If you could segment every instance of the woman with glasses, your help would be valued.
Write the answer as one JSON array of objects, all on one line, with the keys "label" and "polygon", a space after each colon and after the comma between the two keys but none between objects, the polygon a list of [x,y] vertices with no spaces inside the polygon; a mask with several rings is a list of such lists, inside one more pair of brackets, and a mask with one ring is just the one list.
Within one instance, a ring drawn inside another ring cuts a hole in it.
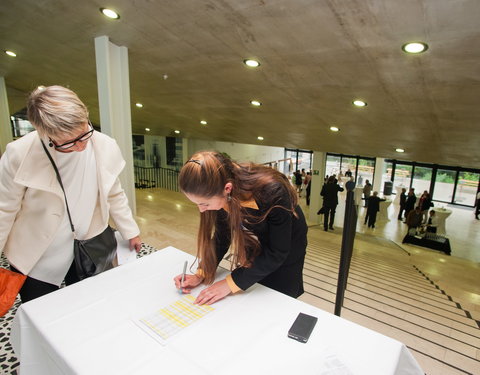
[{"label": "woman with glasses", "polygon": [[[200,212],[200,223],[197,254],[200,263],[196,275],[186,275],[182,282],[182,274],[174,278],[175,286],[187,294],[202,282],[210,286],[200,292],[195,302],[199,304],[211,304],[230,294],[245,290],[257,282],[278,291],[295,298],[304,292],[302,274],[307,242],[307,227],[303,213],[298,204],[297,194],[285,175],[269,167],[256,164],[238,164],[221,154],[214,152],[201,152],[194,155],[183,167],[179,175],[179,187],[188,199],[197,205]],[[232,271],[225,279],[213,283],[218,265],[230,247]]]},{"label": "woman with glasses", "polygon": [[[113,220],[122,237],[130,241],[130,248],[139,251],[141,246],[138,227],[134,220],[125,194],[120,184],[118,177],[125,164],[115,140],[94,130],[88,118],[88,109],[73,91],[60,86],[38,87],[29,96],[27,107],[28,118],[36,130],[9,144],[0,160],[0,250],[4,252],[13,270],[28,276],[20,292],[21,300],[25,302],[58,289],[63,281],[68,285],[80,280],[75,269],[73,250],[73,236],[66,207],[66,198],[77,240],[89,239],[103,232],[108,225],[109,217]],[[65,196],[56,177],[56,173],[47,152],[55,163],[62,181]]]}]

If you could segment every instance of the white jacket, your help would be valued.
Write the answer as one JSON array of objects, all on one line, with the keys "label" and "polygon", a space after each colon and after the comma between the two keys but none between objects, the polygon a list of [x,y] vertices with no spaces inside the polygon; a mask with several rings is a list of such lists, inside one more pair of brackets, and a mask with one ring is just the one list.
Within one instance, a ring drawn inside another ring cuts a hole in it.
[{"label": "white jacket", "polygon": [[[51,243],[66,213],[65,203],[62,191],[56,178],[55,172],[42,146],[38,132],[34,131],[7,145],[6,150],[0,160],[0,249],[11,263],[24,274],[28,274]],[[90,238],[102,232],[108,224],[110,215],[124,240],[139,236],[139,229],[133,218],[126,196],[117,178],[126,164],[115,140],[101,133],[95,131],[91,139],[96,160],[99,191],[96,208],[86,238]],[[55,151],[50,153],[55,161]]]}]

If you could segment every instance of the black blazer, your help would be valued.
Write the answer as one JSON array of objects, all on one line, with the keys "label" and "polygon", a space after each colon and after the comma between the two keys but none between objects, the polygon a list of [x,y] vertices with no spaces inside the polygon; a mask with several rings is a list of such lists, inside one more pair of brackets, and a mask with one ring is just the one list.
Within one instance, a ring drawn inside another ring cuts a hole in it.
[{"label": "black blazer", "polygon": [[[231,276],[236,285],[244,291],[257,282],[295,298],[303,293],[303,282],[302,273],[307,243],[307,227],[304,215],[301,209],[298,205],[295,211],[298,217],[294,217],[293,213],[280,207],[274,207],[262,222],[253,223],[273,206],[278,205],[285,207],[290,207],[290,199],[286,191],[276,202],[270,197],[260,195],[254,198],[260,209],[244,208],[246,214],[254,217],[244,219],[243,224],[244,230],[249,230],[260,242],[261,252],[254,260],[253,265],[249,268],[240,266],[233,270]],[[222,209],[217,212],[215,236],[217,262],[219,263],[225,255],[231,243],[228,217],[228,213]]]},{"label": "black blazer", "polygon": [[335,183],[328,183],[323,185],[321,192],[321,196],[323,196],[323,205],[324,207],[333,208],[337,206],[338,204],[338,192],[340,191],[341,192],[345,190],[337,184]]},{"label": "black blazer", "polygon": [[382,199],[377,196],[371,196],[367,198],[368,200],[367,212],[370,213],[374,213],[379,211],[380,209],[380,201],[384,201],[387,199]]},{"label": "black blazer", "polygon": [[416,200],[416,196],[414,195],[407,195],[405,206],[405,209],[408,211],[413,210],[415,205]]}]

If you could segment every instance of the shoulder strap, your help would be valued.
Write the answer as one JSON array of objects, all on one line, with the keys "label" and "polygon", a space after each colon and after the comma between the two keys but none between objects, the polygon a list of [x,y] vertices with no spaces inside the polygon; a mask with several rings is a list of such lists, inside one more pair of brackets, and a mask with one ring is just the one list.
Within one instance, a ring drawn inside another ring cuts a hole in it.
[{"label": "shoulder strap", "polygon": [[55,163],[52,157],[48,151],[42,139],[41,142],[44,150],[48,157],[55,171],[57,179],[63,192],[66,205],[67,212],[70,223],[71,229],[75,236],[75,231],[73,223],[71,217],[65,191],[64,188],[59,172]]}]

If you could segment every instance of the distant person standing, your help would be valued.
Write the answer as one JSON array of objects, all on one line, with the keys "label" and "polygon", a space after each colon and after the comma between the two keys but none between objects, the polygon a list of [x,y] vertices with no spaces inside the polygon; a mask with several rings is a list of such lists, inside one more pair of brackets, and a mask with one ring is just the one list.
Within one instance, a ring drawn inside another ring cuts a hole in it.
[{"label": "distant person standing", "polygon": [[385,201],[387,199],[382,199],[378,197],[378,192],[374,191],[372,197],[371,195],[368,199],[367,212],[365,218],[365,222],[363,223],[367,224],[367,219],[368,221],[368,227],[371,228],[375,228],[375,225],[377,214],[380,209],[380,203],[381,201]]},{"label": "distant person standing", "polygon": [[479,216],[480,212],[480,192],[478,192],[476,196],[476,203],[475,218],[478,220],[480,220]]},{"label": "distant person standing", "polygon": [[368,179],[367,179],[364,186],[363,191],[365,202],[365,207],[367,207],[368,203],[368,199],[370,196],[373,188],[371,184]]},{"label": "distant person standing", "polygon": [[422,224],[426,224],[428,219],[428,213],[429,209],[433,206],[432,201],[430,197],[430,194],[425,190],[421,197],[419,201],[419,205],[423,216]]},{"label": "distant person standing", "polygon": [[306,176],[303,182],[305,186],[306,196],[306,203],[308,207],[310,204],[311,183],[311,177],[312,179],[311,172],[307,172],[306,175]]},{"label": "distant person standing", "polygon": [[402,188],[402,190],[400,194],[400,207],[398,216],[398,220],[402,220],[402,216],[405,210],[406,200],[407,197],[406,192],[406,188]]},{"label": "distant person standing", "polygon": [[299,195],[299,197],[301,196],[302,186],[302,175],[299,169],[295,173],[295,181],[296,189]]},{"label": "distant person standing", "polygon": [[336,181],[335,176],[330,176],[326,184],[323,185],[321,193],[321,196],[323,196],[324,222],[324,230],[328,232],[328,228],[332,230],[334,229],[333,227],[336,208],[338,204],[338,193],[345,190],[337,184]]},{"label": "distant person standing", "polygon": [[408,219],[408,215],[413,209],[414,211],[416,201],[416,197],[414,193],[414,188],[410,188],[410,189],[407,196],[405,206],[405,216],[406,220]]}]

